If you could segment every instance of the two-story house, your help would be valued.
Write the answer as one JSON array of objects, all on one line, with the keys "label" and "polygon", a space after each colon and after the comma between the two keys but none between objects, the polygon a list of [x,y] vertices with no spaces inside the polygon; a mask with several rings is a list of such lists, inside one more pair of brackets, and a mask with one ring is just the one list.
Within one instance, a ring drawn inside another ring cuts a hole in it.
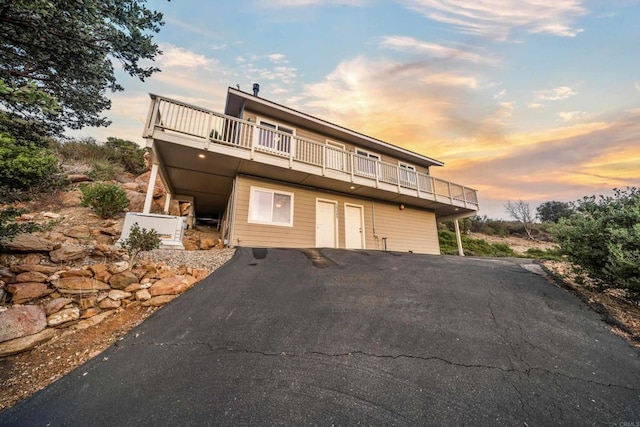
[{"label": "two-story house", "polygon": [[440,254],[436,221],[474,215],[478,209],[476,190],[432,177],[432,167],[444,166],[442,162],[320,119],[259,97],[256,89],[252,95],[229,87],[224,115],[153,94],[144,134],[153,162],[145,212],[149,212],[155,179],[159,175],[173,200],[190,201],[197,217],[221,217],[223,237],[229,246],[308,248],[320,247],[387,250],[434,254]]}]

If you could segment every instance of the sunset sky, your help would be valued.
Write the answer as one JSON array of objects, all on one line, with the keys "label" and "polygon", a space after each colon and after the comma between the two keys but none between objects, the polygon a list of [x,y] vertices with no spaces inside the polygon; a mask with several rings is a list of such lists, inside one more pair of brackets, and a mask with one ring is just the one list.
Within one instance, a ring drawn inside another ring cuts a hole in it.
[{"label": "sunset sky", "polygon": [[478,189],[482,213],[494,218],[507,217],[503,207],[507,200],[523,200],[533,207],[546,200],[570,201],[592,194],[609,194],[614,187],[640,186],[640,0],[396,0],[310,0],[232,1],[150,0],[149,6],[164,13],[166,23],[156,39],[164,53],[156,62],[162,70],[143,84],[119,73],[125,92],[112,95],[113,106],[108,115],[114,124],[106,129],[84,129],[73,136],[91,136],[101,141],[112,135],[140,142],[151,91],[222,112],[228,85],[250,92],[253,81],[261,84],[260,96],[445,162],[445,167],[432,169],[433,175]]}]

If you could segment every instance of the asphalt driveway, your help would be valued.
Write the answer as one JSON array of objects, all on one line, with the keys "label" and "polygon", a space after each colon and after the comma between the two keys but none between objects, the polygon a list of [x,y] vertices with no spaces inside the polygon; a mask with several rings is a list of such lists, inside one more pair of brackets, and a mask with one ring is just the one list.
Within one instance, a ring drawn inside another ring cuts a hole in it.
[{"label": "asphalt driveway", "polygon": [[231,262],[159,311],[108,350],[29,399],[0,414],[0,425],[427,425],[640,425],[640,360],[638,351],[612,332],[598,316],[571,294],[518,264],[528,261],[463,258],[382,252],[333,250],[312,251],[240,248]]}]

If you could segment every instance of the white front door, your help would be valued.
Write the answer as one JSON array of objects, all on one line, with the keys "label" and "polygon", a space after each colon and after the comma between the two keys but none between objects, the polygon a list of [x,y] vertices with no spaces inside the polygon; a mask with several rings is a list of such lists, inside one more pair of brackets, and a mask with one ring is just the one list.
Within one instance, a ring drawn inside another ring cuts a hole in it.
[{"label": "white front door", "polygon": [[316,205],[316,247],[322,247],[333,248],[337,247],[337,240],[336,211],[337,207],[336,202],[321,200],[317,200]]},{"label": "white front door", "polygon": [[363,206],[357,205],[345,204],[345,247],[348,249],[364,249],[364,223]]}]

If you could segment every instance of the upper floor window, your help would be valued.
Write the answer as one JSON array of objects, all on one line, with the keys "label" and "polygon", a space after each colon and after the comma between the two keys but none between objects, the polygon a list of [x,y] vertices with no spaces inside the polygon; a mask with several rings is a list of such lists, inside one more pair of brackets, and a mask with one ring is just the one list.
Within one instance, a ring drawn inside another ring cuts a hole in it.
[{"label": "upper floor window", "polygon": [[356,173],[357,172],[365,176],[374,177],[378,175],[377,163],[380,159],[380,156],[376,154],[360,149],[356,149],[355,164]]},{"label": "upper floor window", "polygon": [[415,166],[401,162],[398,163],[399,171],[400,185],[408,187],[415,187],[417,181],[417,177],[416,170]]},{"label": "upper floor window", "polygon": [[248,222],[253,223],[286,226],[293,226],[293,205],[294,197],[293,193],[285,192],[251,186],[249,209],[249,215]]},{"label": "upper floor window", "polygon": [[257,145],[268,150],[289,154],[292,149],[292,136],[295,135],[295,129],[275,122],[271,120],[265,120],[258,118],[257,123],[262,128],[258,128],[258,136]]}]

